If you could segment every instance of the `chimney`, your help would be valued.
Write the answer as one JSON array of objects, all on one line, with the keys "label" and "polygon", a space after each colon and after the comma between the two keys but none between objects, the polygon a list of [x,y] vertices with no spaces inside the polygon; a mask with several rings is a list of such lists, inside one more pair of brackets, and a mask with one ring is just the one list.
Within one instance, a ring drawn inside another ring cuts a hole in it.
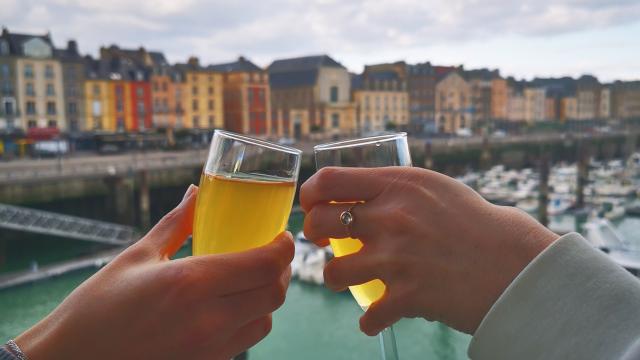
[{"label": "chimney", "polygon": [[2,35],[3,37],[9,35],[9,31],[7,27],[3,26],[2,29]]},{"label": "chimney", "polygon": [[188,64],[193,67],[199,67],[199,61],[198,57],[194,56],[190,56],[188,60]]},{"label": "chimney", "polygon": [[73,54],[78,54],[78,49],[77,42],[74,40],[68,40],[67,47],[67,51]]},{"label": "chimney", "polygon": [[101,59],[105,59],[109,57],[109,51],[106,47],[102,46],[101,48],[100,46],[100,57]]},{"label": "chimney", "polygon": [[239,55],[238,61],[241,62],[245,62],[246,60],[246,58],[245,57],[241,55],[240,57]]}]

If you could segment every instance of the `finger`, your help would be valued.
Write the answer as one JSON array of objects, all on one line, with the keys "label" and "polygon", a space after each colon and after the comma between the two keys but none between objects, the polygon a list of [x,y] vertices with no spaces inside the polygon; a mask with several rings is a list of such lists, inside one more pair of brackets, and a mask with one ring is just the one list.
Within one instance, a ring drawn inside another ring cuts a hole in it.
[{"label": "finger", "polygon": [[[364,203],[350,204],[346,203],[338,204],[320,203],[312,207],[305,217],[304,222],[304,233],[306,238],[311,241],[317,243],[321,243],[326,239],[331,238],[340,239],[349,237],[368,240],[370,238],[371,228],[363,225],[366,224],[372,224],[371,217],[371,207]],[[352,223],[348,226],[343,224],[340,219],[341,215],[344,211],[349,211],[353,217]]]},{"label": "finger", "polygon": [[331,201],[342,202],[347,202],[366,201],[374,198],[382,192],[389,182],[389,178],[397,175],[397,169],[392,167],[382,168],[357,168],[335,167],[327,167],[321,169],[301,186],[300,195],[300,203],[303,209],[308,213],[314,205]]},{"label": "finger", "polygon": [[227,342],[221,350],[216,349],[212,349],[209,359],[213,356],[220,354],[220,359],[230,359],[248,349],[266,337],[272,329],[272,319],[270,315],[267,315],[251,322],[239,329]]},{"label": "finger", "polygon": [[222,298],[225,307],[227,308],[226,313],[236,320],[238,324],[244,324],[273,312],[279,308],[285,303],[286,293],[290,280],[292,268],[288,267],[279,279],[273,283],[262,287],[226,296]]},{"label": "finger", "polygon": [[341,291],[350,286],[362,284],[380,277],[379,271],[380,267],[379,262],[370,256],[359,253],[334,258],[325,266],[324,275],[325,285],[329,288],[335,291]]},{"label": "finger", "polygon": [[384,329],[392,325],[402,318],[402,310],[403,306],[397,298],[389,295],[388,290],[386,290],[382,298],[371,305],[360,319],[360,327],[361,331],[370,336],[376,335]]},{"label": "finger", "polygon": [[198,187],[194,185],[190,185],[185,194],[180,204],[164,216],[139,242],[139,246],[147,247],[157,254],[161,257],[166,258],[173,256],[192,232],[193,218],[198,191]]},{"label": "finger", "polygon": [[186,266],[189,273],[198,274],[199,280],[215,289],[215,295],[227,295],[256,288],[267,285],[278,280],[287,269],[293,258],[295,251],[291,233],[283,232],[276,237],[274,241],[261,247],[242,252],[234,253],[195,256],[184,259],[180,266]]}]

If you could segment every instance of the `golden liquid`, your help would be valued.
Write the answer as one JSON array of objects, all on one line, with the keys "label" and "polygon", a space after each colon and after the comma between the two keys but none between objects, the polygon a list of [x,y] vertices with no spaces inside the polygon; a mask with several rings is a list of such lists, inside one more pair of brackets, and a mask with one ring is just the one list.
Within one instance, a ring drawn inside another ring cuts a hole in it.
[{"label": "golden liquid", "polygon": [[[350,286],[349,289],[359,305],[365,310],[374,302],[380,298],[385,293],[385,285],[381,280],[375,279],[360,285]],[[360,240],[351,238],[345,238],[343,239],[330,239],[331,245],[334,252],[335,256],[342,256],[354,253],[359,251],[363,245]]]},{"label": "golden liquid", "polygon": [[295,182],[278,180],[271,181],[249,177],[243,178],[231,178],[223,176],[218,176],[202,173],[194,218],[193,235],[193,255],[226,253],[243,251],[264,245],[272,241],[280,232],[284,231],[291,209],[295,191]]}]

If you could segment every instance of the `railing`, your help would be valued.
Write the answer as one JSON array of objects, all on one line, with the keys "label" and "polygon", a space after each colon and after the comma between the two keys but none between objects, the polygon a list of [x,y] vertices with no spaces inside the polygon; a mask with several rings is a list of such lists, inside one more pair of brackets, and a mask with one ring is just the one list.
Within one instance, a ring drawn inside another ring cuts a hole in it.
[{"label": "railing", "polygon": [[78,217],[4,204],[0,204],[0,227],[9,229],[62,237],[103,243],[113,245],[127,245],[137,239],[137,235],[132,227],[125,226],[101,221],[86,219]]}]

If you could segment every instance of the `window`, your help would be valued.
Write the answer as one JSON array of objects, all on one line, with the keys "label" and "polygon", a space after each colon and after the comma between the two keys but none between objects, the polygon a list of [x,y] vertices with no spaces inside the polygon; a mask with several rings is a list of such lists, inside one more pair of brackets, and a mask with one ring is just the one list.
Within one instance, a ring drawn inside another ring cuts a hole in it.
[{"label": "window", "polygon": [[214,126],[214,116],[209,116],[208,120],[209,122],[209,128],[213,128]]},{"label": "window", "polygon": [[5,40],[0,40],[0,55],[9,55],[9,45],[7,41]]},{"label": "window", "polygon": [[197,111],[198,109],[198,102],[197,100],[193,100],[192,103],[192,109],[193,111]]},{"label": "window", "polygon": [[339,97],[338,88],[337,86],[332,86],[330,89],[330,101],[336,103],[334,102],[338,102]]},{"label": "window", "polygon": [[101,129],[101,118],[99,117],[94,117],[93,122],[93,128],[97,130],[100,129]]},{"label": "window", "polygon": [[364,97],[364,105],[365,103],[364,107],[366,108],[369,108],[369,97],[370,96],[366,95]]},{"label": "window", "polygon": [[24,70],[24,74],[25,78],[29,78],[29,79],[34,77],[34,73],[33,66],[32,64],[25,64]]},{"label": "window", "polygon": [[12,93],[12,87],[10,82],[8,81],[4,81],[3,84],[3,93],[7,95],[13,94]]},{"label": "window", "polygon": [[162,83],[162,91],[166,91],[164,92],[168,91],[168,85],[166,81]]},{"label": "window", "polygon": [[29,96],[35,96],[35,92],[34,88],[33,83],[27,83],[26,86],[26,94]]},{"label": "window", "polygon": [[55,96],[55,92],[54,85],[52,84],[47,84],[46,87],[46,92],[47,96]]},{"label": "window", "polygon": [[208,86],[208,93],[209,95],[213,95],[214,93],[214,88],[210,86],[209,88]]},{"label": "window", "polygon": [[136,89],[136,93],[137,97],[143,97],[144,93],[144,89],[140,86],[139,85]]},{"label": "window", "polygon": [[213,100],[209,100],[208,103],[208,109],[210,110],[214,110],[214,102]]},{"label": "window", "polygon": [[198,90],[197,86],[193,86],[192,89],[192,95],[196,95],[198,94]]},{"label": "window", "polygon": [[48,123],[48,127],[52,128],[56,128],[57,126],[57,121],[55,120],[49,120]]},{"label": "window", "polygon": [[116,127],[118,131],[124,131],[125,127],[124,124],[124,118],[122,117],[118,117],[116,121]]},{"label": "window", "polygon": [[335,113],[333,113],[331,117],[332,123],[332,127],[334,128],[338,128],[340,124],[340,119],[339,114]]},{"label": "window", "polygon": [[6,64],[2,64],[1,70],[2,74],[2,77],[6,79],[9,78],[10,74],[9,73],[9,66]]},{"label": "window", "polygon": [[263,104],[265,100],[265,93],[264,89],[259,89],[258,91],[258,95],[259,101],[262,105]]},{"label": "window", "polygon": [[48,101],[46,105],[47,110],[47,114],[50,115],[56,115],[56,106],[55,102]]},{"label": "window", "polygon": [[13,105],[14,105],[12,101],[7,100],[7,101],[4,102],[4,113],[9,116],[14,115]]},{"label": "window", "polygon": [[33,101],[27,101],[26,104],[26,113],[29,115],[35,115],[36,113],[36,109],[35,102]]},{"label": "window", "polygon": [[[99,96],[100,94],[100,86],[98,84],[94,84],[96,85],[93,85],[93,92],[94,96]],[[117,90],[119,88],[116,88],[116,92]]]},{"label": "window", "polygon": [[123,112],[124,110],[123,102],[120,98],[116,100],[116,111],[119,112]]},{"label": "window", "polygon": [[33,128],[37,127],[37,124],[35,120],[28,120],[28,128]]},{"label": "window", "polygon": [[192,120],[193,124],[193,127],[199,127],[199,117],[197,116],[193,116]]},{"label": "window", "polygon": [[69,102],[68,105],[68,111],[69,115],[76,115],[77,113],[77,104],[74,102]]},{"label": "window", "polygon": [[143,116],[144,116],[146,111],[144,101],[140,100],[137,103],[137,111],[138,115]]},{"label": "window", "polygon": [[95,100],[92,104],[92,115],[95,116],[100,116],[101,114],[101,105],[100,101]]},{"label": "window", "polygon": [[54,77],[54,73],[52,65],[46,65],[45,68],[45,77],[48,79],[53,79]]},{"label": "window", "polygon": [[253,103],[253,91],[252,89],[248,89],[247,93],[248,97],[248,103],[251,104]]}]

